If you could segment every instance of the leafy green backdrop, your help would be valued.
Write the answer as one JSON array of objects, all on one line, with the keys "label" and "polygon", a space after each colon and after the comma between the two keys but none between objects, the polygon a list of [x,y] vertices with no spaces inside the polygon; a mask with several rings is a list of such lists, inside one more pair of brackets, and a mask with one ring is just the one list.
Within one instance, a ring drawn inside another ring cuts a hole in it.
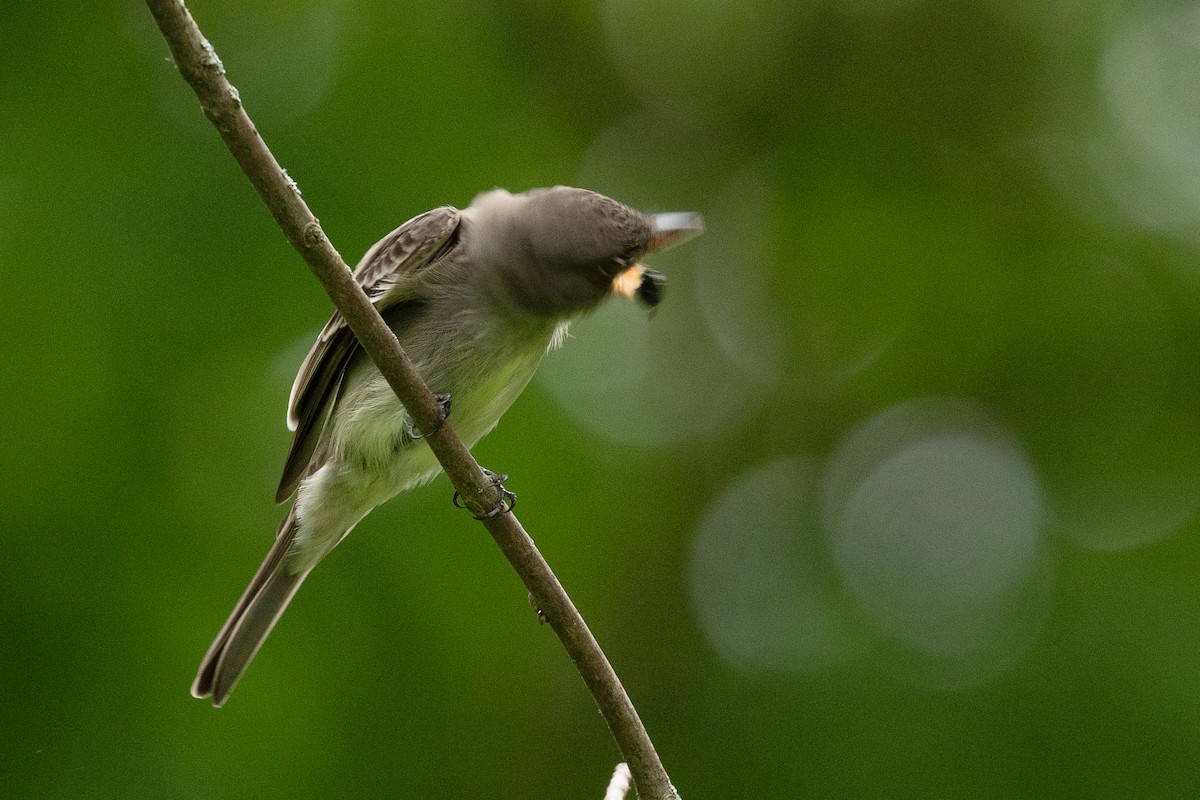
[{"label": "leafy green backdrop", "polygon": [[[489,188],[582,183],[650,210],[702,210],[706,237],[652,262],[671,279],[657,315],[618,305],[583,323],[477,453],[483,465],[512,474],[521,517],[608,649],[684,797],[1178,798],[1200,785],[1200,361],[1200,6],[1187,1],[715,0],[389,3],[196,1],[192,7],[265,137],[349,261],[407,217]],[[283,412],[292,373],[330,307],[204,120],[141,4],[5,3],[0,8],[0,486],[0,794],[25,798],[598,797],[618,756],[578,678],[483,530],[450,506],[446,480],[377,510],[311,579],[225,709],[215,711],[186,693],[198,660],[265,551],[281,512],[270,502],[287,443]]]}]

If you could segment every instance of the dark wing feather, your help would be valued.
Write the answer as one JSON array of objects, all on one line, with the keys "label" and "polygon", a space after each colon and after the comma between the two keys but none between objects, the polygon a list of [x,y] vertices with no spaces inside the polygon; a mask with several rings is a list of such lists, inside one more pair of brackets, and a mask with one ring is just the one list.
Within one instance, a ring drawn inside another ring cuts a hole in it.
[{"label": "dark wing feather", "polygon": [[[277,493],[277,502],[283,502],[292,494],[309,469],[319,439],[334,405],[346,367],[358,347],[358,342],[340,314],[335,312],[327,323],[300,367],[291,391],[287,417],[288,427],[295,432]],[[456,208],[445,206],[425,213],[410,220],[387,235],[369,249],[354,271],[354,277],[381,312],[406,300],[403,292],[390,292],[400,275],[421,268],[441,257],[454,244],[461,214]]]}]

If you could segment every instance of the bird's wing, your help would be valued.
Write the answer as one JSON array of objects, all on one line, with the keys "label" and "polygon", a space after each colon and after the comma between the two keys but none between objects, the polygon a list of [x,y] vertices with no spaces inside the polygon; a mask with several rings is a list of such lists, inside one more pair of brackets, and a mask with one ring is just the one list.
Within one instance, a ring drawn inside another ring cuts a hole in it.
[{"label": "bird's wing", "polygon": [[[301,365],[290,393],[287,417],[288,428],[295,432],[277,493],[277,501],[282,502],[290,496],[307,473],[320,436],[331,413],[348,363],[359,345],[340,313],[334,312]],[[436,261],[455,244],[461,216],[457,209],[447,206],[427,212],[408,221],[384,237],[369,249],[354,271],[354,277],[380,312],[404,302],[409,292],[401,287],[401,277]]]}]

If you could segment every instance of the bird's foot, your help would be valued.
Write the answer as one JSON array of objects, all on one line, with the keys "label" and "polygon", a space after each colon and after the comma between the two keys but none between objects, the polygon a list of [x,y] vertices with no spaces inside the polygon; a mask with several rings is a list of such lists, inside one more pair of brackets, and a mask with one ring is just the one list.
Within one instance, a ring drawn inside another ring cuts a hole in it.
[{"label": "bird's foot", "polygon": [[[495,473],[485,468],[481,468],[497,492],[496,504],[488,511],[482,514],[473,515],[476,520],[484,520],[512,510],[515,506],[517,497],[515,493],[505,488],[504,483],[510,476]],[[459,493],[455,490],[452,501],[456,508],[468,508],[462,501]]]},{"label": "bird's foot", "polygon": [[[437,432],[449,417],[452,405],[451,395],[447,393],[435,393],[433,397],[437,400],[439,407],[439,419],[430,434]],[[410,414],[405,410],[403,416],[404,429],[409,439],[414,441],[425,438],[428,434],[419,433]]]}]

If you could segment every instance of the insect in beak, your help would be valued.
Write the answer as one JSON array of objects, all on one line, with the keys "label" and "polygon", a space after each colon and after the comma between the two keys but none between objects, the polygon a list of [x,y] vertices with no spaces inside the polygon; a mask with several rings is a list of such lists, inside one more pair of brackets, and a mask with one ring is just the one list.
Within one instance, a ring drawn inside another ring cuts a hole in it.
[{"label": "insect in beak", "polygon": [[647,307],[653,309],[661,302],[665,276],[639,263],[635,263],[617,275],[613,280],[613,289],[614,293],[628,298],[637,300]]}]

